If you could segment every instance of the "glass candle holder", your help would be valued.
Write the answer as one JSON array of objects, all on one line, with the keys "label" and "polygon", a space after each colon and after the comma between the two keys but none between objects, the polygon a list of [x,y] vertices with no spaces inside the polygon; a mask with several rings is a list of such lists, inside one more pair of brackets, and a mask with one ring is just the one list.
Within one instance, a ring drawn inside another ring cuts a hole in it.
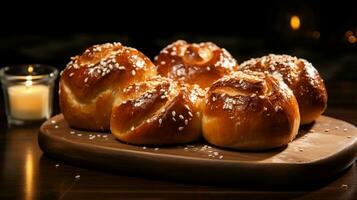
[{"label": "glass candle holder", "polygon": [[37,64],[31,65],[7,66],[0,70],[0,75],[5,101],[5,107],[8,125],[14,124],[19,125],[36,122],[43,121],[49,118],[52,113],[52,103],[54,86],[55,80],[58,75],[58,70],[52,66]]}]

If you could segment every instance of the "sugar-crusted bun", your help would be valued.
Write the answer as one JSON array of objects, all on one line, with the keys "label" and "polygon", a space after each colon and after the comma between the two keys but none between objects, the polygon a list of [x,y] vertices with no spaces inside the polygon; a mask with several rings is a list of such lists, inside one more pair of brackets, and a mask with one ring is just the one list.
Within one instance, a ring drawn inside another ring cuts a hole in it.
[{"label": "sugar-crusted bun", "polygon": [[112,106],[116,92],[132,83],[139,81],[143,81],[156,74],[155,66],[146,56],[137,50],[132,48],[126,47],[118,43],[97,45],[90,47],[81,55],[73,57],[62,73],[60,80],[60,102],[61,110],[66,120],[71,127],[83,129],[100,131],[109,130],[109,126]]},{"label": "sugar-crusted bun", "polygon": [[272,54],[259,58],[254,58],[242,63],[240,66],[241,71],[247,69],[255,71],[274,73],[277,72],[282,75],[283,80],[292,90],[298,102],[301,116],[301,124],[307,124],[312,122],[323,113],[327,105],[327,92],[323,80],[316,69],[306,60],[287,55],[277,55]]},{"label": "sugar-crusted bun", "polygon": [[188,43],[182,40],[178,40],[164,48],[159,54],[154,61],[157,66],[158,74],[167,77],[169,77],[180,82],[191,84],[197,84],[202,88],[208,88],[215,81],[225,75],[237,69],[238,65],[234,58],[223,48],[220,48],[216,45],[210,42],[198,43],[200,44],[192,43]]},{"label": "sugar-crusted bun", "polygon": [[203,115],[202,125],[204,138],[210,143],[215,145],[221,147],[245,150],[257,150],[274,148],[286,145],[293,140],[298,132],[300,117],[297,102],[292,92],[284,82],[271,75],[258,72],[244,71],[246,72],[236,72],[222,78],[215,82],[209,89]]},{"label": "sugar-crusted bun", "polygon": [[201,118],[202,114],[200,113],[202,102],[204,95],[203,91],[197,86],[184,84],[183,86],[171,79],[158,76],[144,82],[135,83],[125,88],[119,94],[113,107],[111,122],[111,130],[113,135],[120,140],[131,144],[152,145],[176,144],[192,142],[201,137]]}]

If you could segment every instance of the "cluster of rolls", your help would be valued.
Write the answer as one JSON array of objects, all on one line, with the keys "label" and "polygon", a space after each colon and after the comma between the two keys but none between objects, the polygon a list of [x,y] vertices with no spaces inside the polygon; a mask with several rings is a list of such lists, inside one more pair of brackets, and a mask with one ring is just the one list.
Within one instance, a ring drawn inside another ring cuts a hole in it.
[{"label": "cluster of rolls", "polygon": [[120,141],[138,145],[160,145],[190,143],[200,139],[202,135],[209,143],[221,147],[248,150],[269,149],[286,145],[296,137],[300,124],[312,123],[326,108],[327,94],[323,81],[315,68],[306,60],[286,55],[270,55],[252,59],[240,64],[225,50],[210,42],[194,44],[179,40],[166,47],[155,57],[154,62],[134,48],[126,47],[119,43],[96,45],[89,48],[80,55],[73,57],[62,73],[60,81],[60,106],[64,117],[71,127],[81,129],[96,131],[110,131]]}]

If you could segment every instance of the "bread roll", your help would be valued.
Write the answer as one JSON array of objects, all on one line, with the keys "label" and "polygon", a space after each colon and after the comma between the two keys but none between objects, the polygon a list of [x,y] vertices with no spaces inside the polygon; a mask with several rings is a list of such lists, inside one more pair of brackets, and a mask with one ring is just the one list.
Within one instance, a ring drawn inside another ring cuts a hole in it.
[{"label": "bread roll", "polygon": [[176,144],[192,142],[201,137],[201,118],[202,114],[200,112],[204,93],[199,87],[191,85],[182,85],[171,79],[158,76],[149,80],[132,84],[119,93],[113,106],[112,117],[110,122],[111,126],[111,131],[114,136],[120,140],[131,144],[144,145],[155,145]]},{"label": "bread roll", "polygon": [[298,102],[301,118],[301,124],[307,124],[312,122],[323,113],[327,106],[327,92],[323,80],[316,69],[308,61],[287,55],[278,55],[270,54],[270,55],[252,59],[242,63],[240,66],[241,71],[247,69],[255,71],[274,73],[277,72],[281,74],[284,81],[292,90]]},{"label": "bread roll", "polygon": [[297,102],[292,92],[283,81],[271,75],[258,72],[244,71],[246,72],[235,72],[216,81],[209,89],[203,113],[202,126],[204,138],[210,143],[220,147],[244,150],[258,150],[269,149],[286,145],[293,140],[298,132],[300,117]]},{"label": "bread roll", "polygon": [[59,92],[61,110],[64,117],[71,127],[76,128],[97,131],[105,131],[110,129],[110,119],[113,101],[117,91],[126,87],[132,83],[145,80],[156,75],[155,65],[146,56],[137,50],[132,48],[126,47],[118,43],[95,45],[85,50],[83,54],[72,58],[62,73],[60,80]]},{"label": "bread roll", "polygon": [[157,66],[158,74],[167,77],[169,77],[182,83],[193,84],[198,84],[202,89],[209,87],[215,81],[223,76],[228,74],[232,71],[237,69],[238,65],[234,58],[224,49],[210,42],[200,43],[198,44],[194,43],[190,44],[183,40],[179,40],[169,45],[161,51],[154,61]]}]

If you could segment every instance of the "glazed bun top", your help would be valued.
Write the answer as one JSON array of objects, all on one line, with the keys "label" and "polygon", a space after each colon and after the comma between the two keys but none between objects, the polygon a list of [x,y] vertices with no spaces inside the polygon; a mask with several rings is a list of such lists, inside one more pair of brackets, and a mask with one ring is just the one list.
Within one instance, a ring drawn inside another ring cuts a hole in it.
[{"label": "glazed bun top", "polygon": [[327,105],[327,92],[323,80],[313,65],[304,59],[299,58],[287,55],[279,55],[271,54],[269,55],[258,58],[254,58],[244,62],[240,66],[240,70],[249,70],[261,72],[275,73],[279,73],[284,81],[290,88],[293,92],[298,102],[301,116],[301,123],[304,124],[310,123],[323,113]]},{"label": "glazed bun top", "polygon": [[272,73],[277,71],[277,72],[281,73],[285,83],[291,86],[295,84],[300,80],[301,76],[305,76],[309,78],[308,79],[309,84],[315,87],[321,87],[321,84],[323,81],[318,72],[313,66],[313,65],[304,59],[303,59],[288,55],[281,55],[269,54],[268,56],[264,56],[260,58],[254,58],[244,62],[240,65],[240,69],[248,69],[254,71],[259,71],[264,72],[266,71]]},{"label": "glazed bun top", "polygon": [[180,82],[191,84],[198,84],[200,87],[205,88],[209,87],[212,83],[223,76],[228,74],[233,70],[237,69],[238,65],[234,58],[223,48],[220,48],[216,45],[210,42],[206,42],[197,44],[195,43],[190,44],[183,40],[179,40],[165,47],[155,59],[155,63],[157,66],[158,74],[163,76],[172,78]]},{"label": "glazed bun top", "polygon": [[203,125],[203,134],[205,138],[209,143],[222,147],[249,150],[268,149],[286,145],[295,138],[300,122],[300,118],[298,106],[296,99],[289,87],[280,79],[280,76],[267,73],[247,71],[238,71],[222,78],[215,82],[209,90],[207,94],[202,123]]},{"label": "glazed bun top", "polygon": [[[287,107],[284,102],[288,102],[292,99],[296,100],[293,93],[283,81],[282,81],[280,76],[276,74],[272,75],[266,73],[250,71],[249,69],[244,71],[240,71],[234,72],[229,75],[225,76],[217,81],[210,87],[206,104],[206,108],[209,108],[207,114],[211,113],[225,112],[239,108],[240,111],[244,110],[244,112],[258,112],[262,111],[269,112],[277,112],[284,107]],[[270,107],[273,109],[269,110],[263,109],[263,107]]]},{"label": "glazed bun top", "polygon": [[71,91],[77,100],[86,101],[90,100],[102,92],[109,89],[115,90],[121,87],[125,87],[131,83],[137,81],[141,81],[156,74],[155,67],[148,57],[134,48],[126,47],[118,43],[107,43],[100,45],[95,45],[84,51],[82,55],[72,57],[70,62],[67,65],[61,76],[61,80]]}]

